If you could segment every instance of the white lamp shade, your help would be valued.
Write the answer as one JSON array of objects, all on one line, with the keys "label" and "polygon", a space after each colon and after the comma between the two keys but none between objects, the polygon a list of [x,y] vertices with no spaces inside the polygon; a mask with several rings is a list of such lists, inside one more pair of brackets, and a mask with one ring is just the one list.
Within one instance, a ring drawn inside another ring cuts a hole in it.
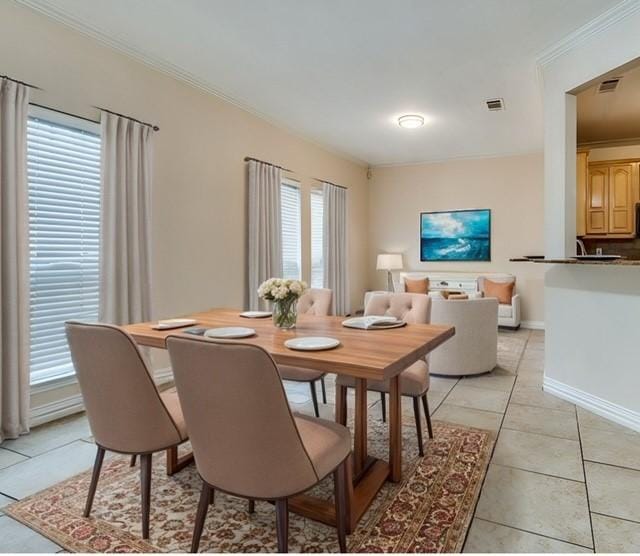
[{"label": "white lamp shade", "polygon": [[379,254],[377,258],[377,270],[399,270],[403,268],[402,254]]}]

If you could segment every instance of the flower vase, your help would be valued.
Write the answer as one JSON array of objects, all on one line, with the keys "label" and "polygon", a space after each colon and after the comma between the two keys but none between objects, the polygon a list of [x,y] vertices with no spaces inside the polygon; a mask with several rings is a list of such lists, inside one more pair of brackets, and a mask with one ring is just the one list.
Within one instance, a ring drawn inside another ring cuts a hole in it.
[{"label": "flower vase", "polygon": [[296,327],[297,315],[297,297],[287,299],[277,300],[273,301],[273,324],[277,327],[284,329],[290,329]]}]

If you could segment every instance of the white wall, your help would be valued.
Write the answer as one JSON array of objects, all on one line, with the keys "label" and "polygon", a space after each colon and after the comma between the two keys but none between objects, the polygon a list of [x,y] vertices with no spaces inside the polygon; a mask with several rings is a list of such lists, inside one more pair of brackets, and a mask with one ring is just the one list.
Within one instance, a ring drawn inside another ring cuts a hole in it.
[{"label": "white wall", "polygon": [[[545,388],[593,410],[640,430],[640,412],[638,352],[640,301],[640,267],[612,267],[604,269],[597,266],[586,265],[571,267],[551,267],[545,275],[546,335]],[[566,93],[640,56],[640,1],[622,3],[567,39],[562,45],[542,61],[540,72],[543,80],[545,121],[545,251],[547,256],[562,257],[575,253],[575,97]]]},{"label": "white wall", "polygon": [[[517,291],[522,295],[523,319],[541,326],[544,320],[543,286],[544,268],[539,264],[510,263],[510,258],[543,253],[543,161],[542,152],[528,155],[451,161],[407,166],[378,167],[373,169],[370,187],[369,283],[383,289],[386,284],[386,274],[375,269],[376,254],[384,252],[403,253],[405,270],[421,270],[489,273],[494,272],[508,272],[517,276]],[[467,208],[488,208],[492,210],[491,262],[420,262],[419,249],[419,215],[420,211],[462,209]]]}]

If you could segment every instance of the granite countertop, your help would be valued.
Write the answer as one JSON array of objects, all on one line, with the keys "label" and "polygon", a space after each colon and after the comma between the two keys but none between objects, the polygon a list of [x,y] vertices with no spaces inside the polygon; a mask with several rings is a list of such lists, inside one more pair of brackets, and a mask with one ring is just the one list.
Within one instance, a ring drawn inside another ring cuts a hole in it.
[{"label": "granite countertop", "polygon": [[580,260],[571,258],[557,259],[546,258],[542,259],[531,259],[524,257],[514,258],[510,259],[510,262],[521,262],[555,264],[589,265],[629,266],[640,266],[640,260],[632,259],[626,259],[624,258],[612,260]]}]

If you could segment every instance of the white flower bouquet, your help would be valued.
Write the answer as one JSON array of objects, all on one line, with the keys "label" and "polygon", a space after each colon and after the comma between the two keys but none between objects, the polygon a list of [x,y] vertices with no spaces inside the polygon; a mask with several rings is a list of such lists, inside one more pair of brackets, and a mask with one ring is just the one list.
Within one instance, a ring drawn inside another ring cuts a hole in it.
[{"label": "white flower bouquet", "polygon": [[273,321],[275,325],[281,328],[291,328],[295,327],[297,316],[296,304],[298,299],[307,288],[307,284],[304,281],[278,278],[271,278],[262,283],[258,289],[258,294],[260,298],[274,302],[273,311]]}]

